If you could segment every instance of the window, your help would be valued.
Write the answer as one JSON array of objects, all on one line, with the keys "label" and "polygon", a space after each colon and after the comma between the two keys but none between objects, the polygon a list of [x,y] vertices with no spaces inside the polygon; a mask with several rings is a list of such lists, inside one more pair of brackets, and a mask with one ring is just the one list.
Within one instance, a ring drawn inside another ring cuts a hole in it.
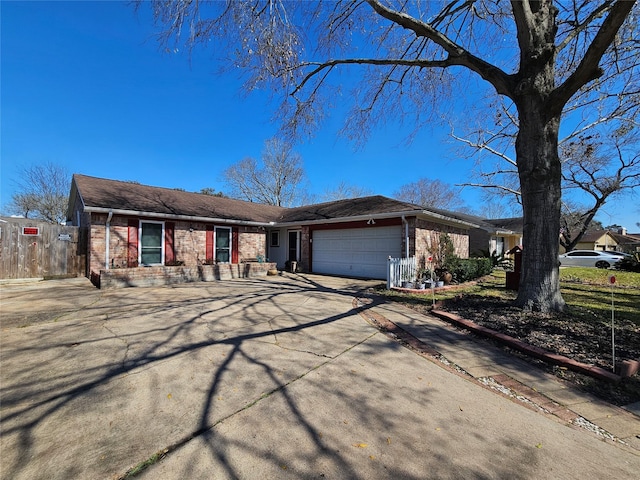
[{"label": "window", "polygon": [[231,259],[231,228],[225,227],[215,227],[215,259],[217,263],[230,263]]},{"label": "window", "polygon": [[162,265],[164,256],[163,253],[164,242],[163,229],[163,223],[157,222],[140,222],[140,265]]},{"label": "window", "polygon": [[279,247],[279,231],[271,231],[270,238],[270,246],[275,247]]}]

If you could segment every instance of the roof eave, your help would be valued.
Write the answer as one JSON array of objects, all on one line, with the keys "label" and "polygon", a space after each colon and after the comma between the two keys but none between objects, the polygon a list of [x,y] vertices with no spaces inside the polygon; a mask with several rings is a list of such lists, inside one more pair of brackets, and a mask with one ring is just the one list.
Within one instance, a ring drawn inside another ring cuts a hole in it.
[{"label": "roof eave", "polygon": [[175,214],[140,211],[121,209],[113,209],[105,207],[85,207],[85,212],[90,213],[102,213],[107,214],[111,212],[116,215],[134,216],[138,217],[155,218],[190,221],[197,222],[207,222],[227,224],[264,227],[270,226],[270,222],[263,222],[232,219]]},{"label": "roof eave", "polygon": [[425,210],[410,210],[404,211],[381,213],[360,215],[345,217],[338,217],[327,219],[319,219],[299,221],[283,222],[273,222],[270,226],[278,227],[301,226],[320,224],[342,223],[347,222],[354,222],[373,219],[380,219],[415,216],[425,216],[434,219],[434,218],[447,223],[458,225],[463,225],[469,227],[477,227],[478,225],[469,222],[438,214]]}]

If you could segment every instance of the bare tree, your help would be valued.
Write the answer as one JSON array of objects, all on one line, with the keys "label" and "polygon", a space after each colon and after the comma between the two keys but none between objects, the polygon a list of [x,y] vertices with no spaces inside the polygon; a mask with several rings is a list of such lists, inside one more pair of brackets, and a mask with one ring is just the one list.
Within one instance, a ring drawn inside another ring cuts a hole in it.
[{"label": "bare tree", "polygon": [[262,166],[254,158],[246,158],[231,166],[222,173],[228,185],[231,196],[253,202],[279,206],[292,206],[298,201],[298,188],[304,178],[304,172],[300,155],[293,151],[291,144],[282,140],[274,138],[266,141],[262,156]]},{"label": "bare tree", "polygon": [[[519,126],[514,148],[524,216],[523,274],[516,304],[526,308],[544,311],[562,310],[565,304],[560,293],[558,266],[562,171],[558,148],[561,121],[567,113],[582,119],[581,107],[596,104],[602,92],[612,102],[639,104],[638,90],[637,3],[617,0],[555,2],[551,0],[461,1],[348,0],[331,2],[283,2],[275,0],[242,0],[213,3],[159,0],[151,3],[158,24],[163,28],[160,38],[165,44],[212,45],[231,55],[226,65],[232,70],[244,69],[248,75],[247,87],[285,93],[281,112],[285,129],[298,134],[311,132],[338,101],[346,97],[353,106],[344,131],[355,140],[364,140],[375,122],[409,117],[417,130],[435,115],[437,102],[453,97],[457,99],[472,89],[465,72],[482,81],[492,90],[481,92],[509,98]],[[340,85],[330,84],[337,69],[361,75],[348,97],[341,96]],[[478,100],[471,105],[486,108],[486,103]],[[587,121],[598,122],[598,115]]]},{"label": "bare tree", "polygon": [[332,201],[355,198],[373,195],[373,192],[367,188],[349,184],[343,181],[342,181],[333,188],[325,191],[322,196],[322,201]]},{"label": "bare tree", "polygon": [[397,191],[393,193],[393,197],[402,201],[422,206],[426,208],[436,208],[454,211],[459,210],[469,210],[460,196],[460,191],[455,189],[451,186],[439,180],[432,180],[425,177],[415,181],[401,186]]},{"label": "bare tree", "polygon": [[[616,132],[608,136],[608,142],[603,142],[596,136],[581,137],[562,146],[561,150],[564,158],[563,173],[563,183],[565,190],[576,189],[587,195],[590,200],[589,206],[580,212],[572,229],[567,225],[563,228],[560,238],[561,245],[567,250],[573,250],[592,223],[596,214],[609,199],[626,191],[634,189],[640,186],[640,155],[635,149],[636,142],[632,142],[625,132]],[[606,150],[607,146],[613,147]],[[629,149],[630,144],[634,146]]]},{"label": "bare tree", "polygon": [[55,224],[63,223],[66,219],[70,185],[70,175],[65,167],[49,162],[24,168],[20,173],[20,179],[16,182],[18,189],[12,196],[12,201],[8,208],[11,212],[25,217],[38,219]]},{"label": "bare tree", "polygon": [[522,215],[521,206],[518,202],[508,202],[496,197],[496,195],[492,192],[486,190],[480,195],[480,199],[475,205],[471,213],[486,219],[494,219],[519,217]]},{"label": "bare tree", "polygon": [[[606,122],[602,122],[587,129],[591,134],[572,135],[562,140],[559,148],[562,165],[562,179],[563,199],[561,213],[560,245],[567,251],[574,249],[588,229],[592,228],[593,220],[598,212],[610,199],[632,191],[640,185],[640,156],[637,152],[638,143],[638,133],[628,117],[616,131],[604,134],[602,128]],[[511,198],[520,203],[520,193],[515,162],[495,145],[500,142],[509,138],[503,129],[500,135],[475,132],[486,139],[475,141],[451,134],[466,145],[485,152],[500,160],[501,165],[495,165],[491,171],[476,173],[480,183],[465,183],[464,186],[481,187],[491,191],[500,199]]]}]

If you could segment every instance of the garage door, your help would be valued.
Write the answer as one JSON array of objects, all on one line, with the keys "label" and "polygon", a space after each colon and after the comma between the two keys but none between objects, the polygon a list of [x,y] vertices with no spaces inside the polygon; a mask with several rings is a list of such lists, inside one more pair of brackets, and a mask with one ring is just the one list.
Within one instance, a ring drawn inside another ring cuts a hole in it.
[{"label": "garage door", "polygon": [[402,233],[401,225],[391,227],[374,227],[355,229],[318,230],[313,232],[312,243],[312,271],[316,273],[332,274],[366,278],[385,279],[388,256],[401,257]]}]

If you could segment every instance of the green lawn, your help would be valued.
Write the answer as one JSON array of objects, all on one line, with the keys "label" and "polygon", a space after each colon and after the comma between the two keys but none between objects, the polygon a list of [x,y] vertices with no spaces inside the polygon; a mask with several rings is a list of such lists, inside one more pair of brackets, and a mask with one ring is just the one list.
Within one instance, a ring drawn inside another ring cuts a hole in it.
[{"label": "green lawn", "polygon": [[[567,267],[560,269],[561,291],[564,299],[568,306],[568,313],[579,317],[595,315],[603,319],[611,318],[612,289],[615,314],[616,318],[628,320],[640,327],[640,273],[598,269],[593,268]],[[506,299],[515,299],[517,292],[505,290],[505,272],[496,270],[490,275],[485,277],[474,284],[462,285],[458,288],[436,293],[435,300],[445,300],[453,298],[462,294],[467,295],[482,296]],[[417,295],[409,295],[392,292],[385,292],[386,296],[405,302],[427,303],[431,301],[431,296],[423,294]],[[616,281],[613,288],[609,282],[609,275],[615,275]]]}]

